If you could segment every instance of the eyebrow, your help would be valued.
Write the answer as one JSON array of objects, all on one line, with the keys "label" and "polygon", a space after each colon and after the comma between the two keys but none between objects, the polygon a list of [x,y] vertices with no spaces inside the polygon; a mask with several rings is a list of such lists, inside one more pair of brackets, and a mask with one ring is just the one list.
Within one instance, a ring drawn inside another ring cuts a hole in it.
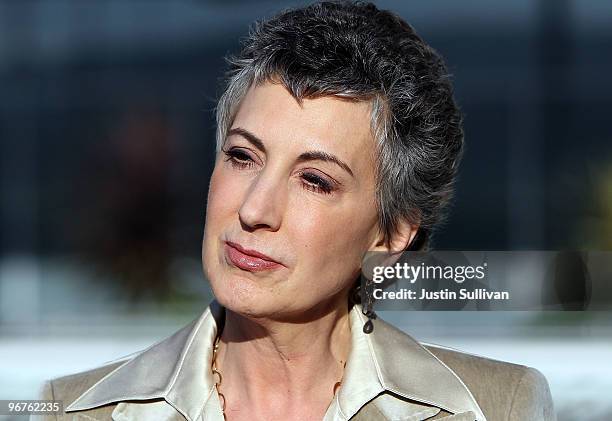
[{"label": "eyebrow", "polygon": [[[296,162],[301,163],[316,160],[327,162],[335,163],[347,172],[354,177],[354,174],[348,165],[334,155],[327,152],[314,150],[316,151],[310,151],[304,152],[298,156]],[[242,137],[258,149],[265,153],[266,151],[263,141],[254,134],[242,128],[239,127],[233,128],[228,131],[228,136],[237,135]]]}]

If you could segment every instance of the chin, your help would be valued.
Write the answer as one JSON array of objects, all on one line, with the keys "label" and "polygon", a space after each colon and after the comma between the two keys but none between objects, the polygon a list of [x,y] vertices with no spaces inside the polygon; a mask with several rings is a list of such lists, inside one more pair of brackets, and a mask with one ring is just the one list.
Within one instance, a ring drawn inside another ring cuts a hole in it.
[{"label": "chin", "polygon": [[232,274],[223,276],[221,280],[215,281],[211,280],[211,286],[216,299],[224,307],[234,312],[242,315],[246,317],[265,317],[274,315],[276,309],[271,298],[277,295],[272,289],[264,288],[257,280],[253,280],[239,275]]}]

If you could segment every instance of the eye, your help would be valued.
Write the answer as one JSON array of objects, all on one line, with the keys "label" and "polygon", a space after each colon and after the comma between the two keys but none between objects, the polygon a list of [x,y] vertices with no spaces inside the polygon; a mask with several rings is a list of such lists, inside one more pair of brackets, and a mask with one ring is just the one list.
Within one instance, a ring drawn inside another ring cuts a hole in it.
[{"label": "eye", "polygon": [[301,171],[300,175],[303,181],[303,185],[306,190],[313,191],[319,193],[328,194],[332,193],[334,189],[334,185],[333,183],[314,173],[310,172],[305,172]]},{"label": "eye", "polygon": [[239,148],[234,148],[227,150],[222,150],[227,157],[225,161],[229,161],[234,168],[243,169],[249,168],[254,165],[254,161],[247,152]]}]

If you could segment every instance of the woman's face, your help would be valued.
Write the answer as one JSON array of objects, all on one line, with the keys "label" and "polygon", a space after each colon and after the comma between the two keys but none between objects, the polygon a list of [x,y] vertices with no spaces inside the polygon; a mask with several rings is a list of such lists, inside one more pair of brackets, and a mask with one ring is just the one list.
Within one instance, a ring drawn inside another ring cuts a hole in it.
[{"label": "woman's face", "polygon": [[331,97],[304,100],[300,106],[282,85],[266,83],[250,89],[240,106],[221,151],[217,155],[209,189],[202,255],[204,268],[217,300],[227,308],[246,316],[282,319],[295,319],[317,314],[338,304],[358,275],[364,253],[379,243],[375,197],[374,143],[370,129],[370,104],[363,102],[353,102]]}]

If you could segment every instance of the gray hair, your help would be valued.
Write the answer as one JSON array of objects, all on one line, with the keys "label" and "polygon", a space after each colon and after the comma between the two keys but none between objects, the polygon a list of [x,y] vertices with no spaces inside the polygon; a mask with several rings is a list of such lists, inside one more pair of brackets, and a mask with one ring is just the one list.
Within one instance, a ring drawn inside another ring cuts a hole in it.
[{"label": "gray hair", "polygon": [[376,182],[378,221],[387,245],[402,219],[419,226],[419,232],[409,249],[420,250],[427,248],[432,229],[443,220],[444,210],[450,200],[463,145],[462,116],[455,102],[449,76],[442,58],[418,36],[412,27],[395,14],[378,9],[374,4],[358,2],[321,2],[302,8],[285,11],[268,20],[256,22],[243,42],[240,54],[228,58],[229,66],[225,88],[217,107],[217,151],[221,148],[240,104],[251,86],[267,82],[282,84],[298,102],[306,98],[332,96],[371,102],[371,125],[377,153]]}]

